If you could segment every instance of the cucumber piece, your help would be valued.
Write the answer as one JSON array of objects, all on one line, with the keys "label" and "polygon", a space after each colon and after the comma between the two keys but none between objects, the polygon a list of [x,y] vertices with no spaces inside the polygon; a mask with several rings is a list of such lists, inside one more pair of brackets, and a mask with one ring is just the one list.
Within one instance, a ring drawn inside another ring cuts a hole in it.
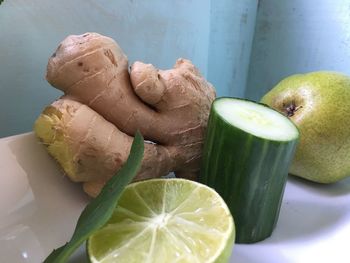
[{"label": "cucumber piece", "polygon": [[295,125],[285,116],[265,105],[243,99],[222,97],[217,99],[213,102],[209,118],[202,159],[200,181],[215,189],[227,203],[235,220],[236,228],[236,243],[253,243],[264,239],[270,236],[276,224],[282,199],[290,164],[292,160],[299,137],[299,132]]}]

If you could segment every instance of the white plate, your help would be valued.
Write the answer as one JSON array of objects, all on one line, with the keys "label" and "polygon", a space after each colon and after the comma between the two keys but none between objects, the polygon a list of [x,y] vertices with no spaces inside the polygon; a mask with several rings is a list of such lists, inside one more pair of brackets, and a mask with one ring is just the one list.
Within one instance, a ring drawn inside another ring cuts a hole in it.
[{"label": "white plate", "polygon": [[[80,186],[69,181],[58,166],[47,154],[44,148],[35,138],[33,133],[21,135],[0,139],[0,262],[18,263],[23,262],[41,262],[52,250],[69,240],[80,212],[88,201]],[[329,262],[346,263],[350,262],[350,252],[348,248],[350,241],[350,178],[339,183],[327,186],[308,183],[289,177],[277,227],[271,237],[259,243],[248,245],[235,245],[231,262],[242,263],[248,263],[255,262],[259,263],[310,262]],[[82,247],[69,262],[85,262],[84,250]]]}]

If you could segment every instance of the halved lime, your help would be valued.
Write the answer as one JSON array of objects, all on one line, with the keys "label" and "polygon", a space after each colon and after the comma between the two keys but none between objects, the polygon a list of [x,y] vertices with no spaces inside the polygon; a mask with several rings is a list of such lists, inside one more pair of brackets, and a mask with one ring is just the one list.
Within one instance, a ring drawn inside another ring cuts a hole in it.
[{"label": "halved lime", "polygon": [[235,233],[234,222],[229,210],[223,199],[212,189],[202,184],[187,180],[174,178],[172,179],[156,179],[138,182],[131,184],[124,190],[113,215],[106,225],[90,237],[87,244],[88,254],[91,262],[101,262],[105,263],[114,262],[128,263],[137,262],[161,263],[176,262],[227,262],[231,254]]}]

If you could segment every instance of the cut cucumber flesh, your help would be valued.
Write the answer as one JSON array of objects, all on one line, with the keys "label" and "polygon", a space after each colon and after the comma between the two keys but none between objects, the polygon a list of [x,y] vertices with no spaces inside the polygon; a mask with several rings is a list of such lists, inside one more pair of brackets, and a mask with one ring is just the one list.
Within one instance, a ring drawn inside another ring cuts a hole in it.
[{"label": "cut cucumber flesh", "polygon": [[298,130],[289,119],[276,111],[264,105],[245,100],[233,98],[218,98],[214,102],[211,109],[203,153],[200,181],[214,188],[221,195],[228,205],[235,220],[236,226],[236,243],[250,243],[260,241],[271,235],[277,220],[290,164],[293,157],[299,136]]},{"label": "cut cucumber flesh", "polygon": [[261,104],[246,100],[223,98],[216,101],[213,106],[218,114],[226,121],[232,125],[242,130],[255,136],[270,140],[283,141],[288,141],[297,138],[299,133],[294,124],[287,118],[278,112]]}]

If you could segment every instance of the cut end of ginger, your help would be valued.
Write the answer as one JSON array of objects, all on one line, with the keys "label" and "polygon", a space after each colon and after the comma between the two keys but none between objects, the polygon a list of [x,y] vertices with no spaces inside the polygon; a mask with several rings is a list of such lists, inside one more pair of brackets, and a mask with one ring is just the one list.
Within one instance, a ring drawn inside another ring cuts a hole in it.
[{"label": "cut end of ginger", "polygon": [[37,119],[34,126],[34,131],[36,135],[41,141],[41,142],[47,146],[48,151],[53,157],[61,165],[63,169],[72,180],[74,180],[76,172],[76,168],[73,159],[73,155],[70,148],[68,143],[65,139],[63,124],[64,122],[62,113],[49,105]]}]

